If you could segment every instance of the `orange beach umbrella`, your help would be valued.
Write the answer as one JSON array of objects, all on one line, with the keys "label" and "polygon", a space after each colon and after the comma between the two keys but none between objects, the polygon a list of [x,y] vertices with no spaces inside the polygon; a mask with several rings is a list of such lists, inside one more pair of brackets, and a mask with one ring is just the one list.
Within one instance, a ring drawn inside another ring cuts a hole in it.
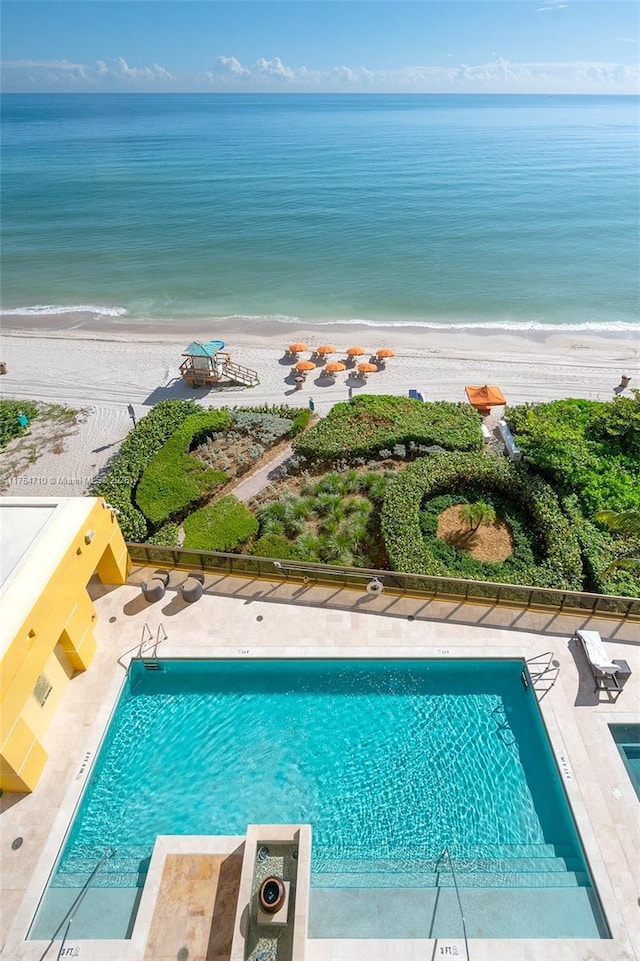
[{"label": "orange beach umbrella", "polygon": [[356,346],[348,347],[346,351],[347,356],[353,357],[358,356],[364,355],[365,351],[362,347]]},{"label": "orange beach umbrella", "polygon": [[295,366],[296,370],[301,371],[308,371],[312,370],[316,368],[316,364],[312,362],[307,360],[297,362]]},{"label": "orange beach umbrella", "polygon": [[368,373],[377,372],[377,366],[371,363],[367,362],[365,363],[359,364],[357,369],[362,373]]},{"label": "orange beach umbrella", "polygon": [[484,385],[482,386],[466,386],[465,390],[470,404],[476,408],[479,412],[487,411],[493,406],[500,406],[506,404],[506,400],[500,388],[494,385]]},{"label": "orange beach umbrella", "polygon": [[306,351],[308,348],[306,344],[302,342],[297,342],[289,345],[289,351],[292,353],[298,353]]},{"label": "orange beach umbrella", "polygon": [[335,373],[343,371],[346,369],[344,364],[340,362],[330,362],[325,367],[325,371],[329,373]]},{"label": "orange beach umbrella", "polygon": [[318,347],[315,352],[320,355],[327,355],[335,352],[335,347],[331,345],[326,344]]},{"label": "orange beach umbrella", "polygon": [[395,351],[390,348],[383,348],[376,351],[376,356],[382,358],[389,358],[395,356]]}]

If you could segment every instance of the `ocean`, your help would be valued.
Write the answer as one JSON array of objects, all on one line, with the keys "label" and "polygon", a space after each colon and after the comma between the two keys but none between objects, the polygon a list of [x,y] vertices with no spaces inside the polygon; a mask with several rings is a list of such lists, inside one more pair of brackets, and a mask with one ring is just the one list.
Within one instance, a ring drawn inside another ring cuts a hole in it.
[{"label": "ocean", "polygon": [[282,319],[294,325],[352,323],[527,329],[637,330],[640,324],[638,285],[639,225],[638,97],[597,96],[75,95],[5,95],[2,99],[2,316],[7,326],[16,314],[66,314],[179,322],[208,318]]}]

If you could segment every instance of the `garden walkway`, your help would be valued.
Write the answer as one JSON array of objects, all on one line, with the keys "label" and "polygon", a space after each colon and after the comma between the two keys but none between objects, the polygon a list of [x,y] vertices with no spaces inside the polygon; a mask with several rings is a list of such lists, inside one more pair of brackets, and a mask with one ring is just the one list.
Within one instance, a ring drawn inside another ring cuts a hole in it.
[{"label": "garden walkway", "polygon": [[292,456],[292,446],[288,444],[271,459],[268,461],[258,470],[249,476],[240,481],[238,485],[227,493],[233,494],[237,499],[245,503],[249,501],[272,480],[271,474],[276,468],[280,466]]}]

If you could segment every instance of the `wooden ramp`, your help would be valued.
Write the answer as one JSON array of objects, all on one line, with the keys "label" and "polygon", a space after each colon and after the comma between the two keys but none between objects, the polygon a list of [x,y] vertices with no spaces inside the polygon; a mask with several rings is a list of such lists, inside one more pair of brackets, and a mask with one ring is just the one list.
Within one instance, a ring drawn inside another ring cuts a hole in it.
[{"label": "wooden ramp", "polygon": [[224,366],[223,371],[224,375],[230,380],[245,386],[257,386],[260,382],[256,371],[240,365],[228,360]]}]

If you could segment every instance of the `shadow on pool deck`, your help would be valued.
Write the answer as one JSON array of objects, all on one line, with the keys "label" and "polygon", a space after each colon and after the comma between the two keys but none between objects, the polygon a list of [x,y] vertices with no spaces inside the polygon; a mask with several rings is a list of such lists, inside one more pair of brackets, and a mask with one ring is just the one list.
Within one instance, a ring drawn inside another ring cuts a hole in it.
[{"label": "shadow on pool deck", "polygon": [[[207,572],[205,576],[205,595],[244,598],[246,605],[255,601],[284,605],[300,604],[305,607],[340,610],[398,618],[452,623],[480,628],[539,633],[552,637],[573,635],[577,629],[593,625],[602,636],[622,644],[640,645],[638,638],[638,623],[617,617],[602,617],[592,618],[588,615],[561,614],[539,610],[529,610],[504,606],[486,606],[462,601],[397,595],[387,592],[375,595],[340,585],[334,586],[313,584],[305,585],[295,581],[273,582],[263,579]],[[184,609],[184,604],[174,602],[172,591],[187,577],[187,571],[173,570],[165,603],[161,610],[164,616],[172,616]],[[139,584],[153,573],[149,568],[134,567],[129,578],[128,584]],[[124,613],[133,614],[141,610],[134,599],[125,608]]]}]

